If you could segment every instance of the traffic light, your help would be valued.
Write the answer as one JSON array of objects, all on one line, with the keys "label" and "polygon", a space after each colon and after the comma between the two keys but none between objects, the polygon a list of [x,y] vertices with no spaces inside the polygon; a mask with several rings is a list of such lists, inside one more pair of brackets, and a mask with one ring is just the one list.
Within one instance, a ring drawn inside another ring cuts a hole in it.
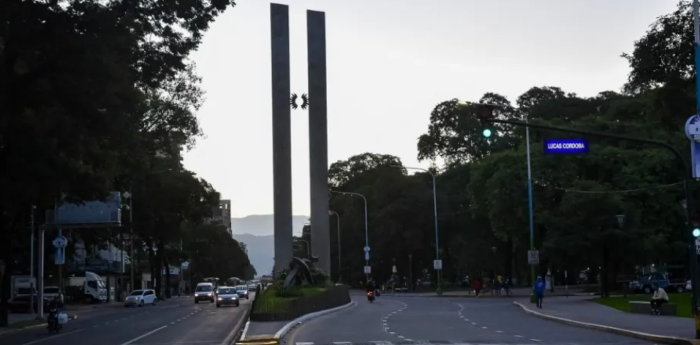
[{"label": "traffic light", "polygon": [[493,119],[493,113],[494,107],[490,105],[478,104],[477,116],[483,127],[482,134],[484,138],[489,138],[496,132],[489,120]]}]

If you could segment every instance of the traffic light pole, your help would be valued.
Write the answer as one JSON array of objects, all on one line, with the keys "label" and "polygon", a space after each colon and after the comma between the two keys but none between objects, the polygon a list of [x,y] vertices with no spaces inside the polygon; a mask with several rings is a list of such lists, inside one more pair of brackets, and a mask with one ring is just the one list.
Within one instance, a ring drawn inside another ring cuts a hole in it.
[{"label": "traffic light pole", "polygon": [[[662,147],[672,152],[675,157],[683,165],[683,170],[686,174],[690,174],[690,168],[687,162],[676,148],[664,142],[628,136],[566,128],[549,126],[514,120],[507,120],[495,119],[491,117],[487,118],[483,116],[479,118],[481,122],[507,124],[529,128],[533,128],[560,132],[577,134],[635,142],[644,143]],[[686,209],[687,225],[687,234],[689,238],[689,262],[691,274],[692,296],[692,307],[695,323],[695,339],[700,339],[700,315],[698,309],[698,302],[700,295],[700,282],[698,268],[697,255],[695,247],[695,239],[693,235],[692,214],[695,209],[695,205],[692,195],[690,180],[687,176],[684,185],[687,205]]]}]

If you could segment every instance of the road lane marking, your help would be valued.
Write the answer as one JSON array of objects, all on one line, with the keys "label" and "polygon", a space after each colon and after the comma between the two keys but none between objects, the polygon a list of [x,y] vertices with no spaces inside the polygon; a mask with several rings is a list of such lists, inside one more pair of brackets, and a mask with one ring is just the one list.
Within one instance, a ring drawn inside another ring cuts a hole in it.
[{"label": "road lane marking", "polygon": [[480,328],[484,329],[488,329],[488,327],[483,326]]},{"label": "road lane marking", "polygon": [[[136,342],[157,332],[168,327],[169,326],[162,326],[162,327],[155,329],[138,337],[131,340],[120,345],[129,345]],[[29,344],[24,344],[27,345]]]},{"label": "road lane marking", "polygon": [[534,339],[529,339],[530,341],[541,342],[541,340],[536,339],[532,338]]},{"label": "road lane marking", "polygon": [[503,333],[503,331],[499,330],[494,331],[498,333]]},{"label": "road lane marking", "polygon": [[333,342],[333,344],[338,345],[343,345],[352,344],[352,342]]},{"label": "road lane marking", "polygon": [[28,345],[35,344],[60,337],[80,332],[84,330],[85,329],[80,329],[73,331],[50,336],[46,338],[41,339],[26,343],[22,344],[23,345]]},{"label": "road lane marking", "polygon": [[514,335],[515,337],[520,338],[525,338],[523,336],[519,335]]}]

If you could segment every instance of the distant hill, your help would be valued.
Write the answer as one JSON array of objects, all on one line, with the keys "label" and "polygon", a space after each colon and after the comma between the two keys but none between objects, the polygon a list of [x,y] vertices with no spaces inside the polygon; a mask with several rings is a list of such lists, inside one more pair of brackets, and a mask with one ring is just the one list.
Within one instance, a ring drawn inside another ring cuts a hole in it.
[{"label": "distant hill", "polygon": [[[273,215],[253,215],[240,218],[231,218],[231,226],[233,234],[250,234],[260,236],[272,235],[274,232],[274,219]],[[296,216],[292,216],[292,222],[294,234],[299,235],[304,224],[309,220],[309,216],[300,215]]]},{"label": "distant hill", "polygon": [[[232,218],[232,226],[233,236],[237,241],[245,243],[248,251],[248,255],[259,276],[270,273],[274,264],[274,236],[273,238],[274,226],[273,215],[254,215],[241,218]],[[293,216],[293,232],[296,236],[300,235],[304,224],[308,221],[309,216]]]}]

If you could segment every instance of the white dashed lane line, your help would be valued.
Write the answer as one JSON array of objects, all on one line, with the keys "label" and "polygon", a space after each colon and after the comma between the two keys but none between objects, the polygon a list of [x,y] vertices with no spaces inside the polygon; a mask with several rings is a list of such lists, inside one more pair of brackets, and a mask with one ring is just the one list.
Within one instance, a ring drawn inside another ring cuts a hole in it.
[{"label": "white dashed lane line", "polygon": [[[470,320],[466,318],[462,315],[462,311],[464,310],[464,306],[460,304],[455,304],[460,307],[460,309],[457,314],[461,318],[465,321],[470,323],[474,326],[479,327],[482,329],[486,330],[489,328],[485,326],[480,326],[475,322],[471,322]],[[541,342],[541,340],[537,339],[531,338],[527,340],[529,340],[535,342]],[[499,330],[494,330],[495,332],[500,334],[504,334],[506,332]],[[523,339],[526,337],[519,335],[512,335],[517,338]]]},{"label": "white dashed lane line", "polygon": [[[200,308],[201,309],[196,309],[190,313],[176,320],[177,321],[170,322],[170,325],[173,325],[177,323],[185,320],[189,317],[194,315],[199,312],[203,310]],[[118,322],[127,320],[134,317],[136,315],[130,315],[130,316],[119,319],[114,320],[114,321],[107,322],[102,326],[107,326],[113,323],[118,323]],[[91,327],[94,328],[98,328],[101,326],[99,325],[95,325]],[[148,314],[151,312],[146,312],[143,314]]]}]

